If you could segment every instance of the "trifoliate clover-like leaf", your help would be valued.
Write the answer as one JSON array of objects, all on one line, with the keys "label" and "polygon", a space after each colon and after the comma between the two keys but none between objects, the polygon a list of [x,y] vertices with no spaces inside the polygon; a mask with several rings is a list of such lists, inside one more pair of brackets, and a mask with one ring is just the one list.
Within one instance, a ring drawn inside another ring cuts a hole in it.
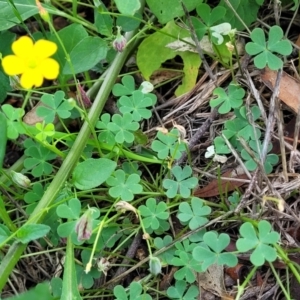
[{"label": "trifoliate clover-like leaf", "polygon": [[[271,154],[267,154],[264,164],[264,168],[266,173],[269,174],[273,171],[273,166],[277,164],[279,160],[279,159],[278,155],[270,153]],[[250,154],[244,149],[241,151],[241,155],[245,162],[245,165],[248,170],[251,171],[255,170],[257,168],[257,164],[256,162]],[[251,140],[249,143],[250,148],[253,150],[253,153],[257,160],[260,160],[260,154],[262,150],[262,146],[261,141],[257,141]],[[272,145],[270,144],[268,148],[268,152],[272,150]],[[259,150],[258,148],[259,145]]]},{"label": "trifoliate clover-like leaf", "polygon": [[121,80],[122,84],[118,83],[116,83],[113,87],[112,91],[113,95],[118,97],[127,95],[131,95],[135,90],[135,82],[133,77],[129,75],[124,75]]},{"label": "trifoliate clover-like leaf", "polygon": [[106,181],[106,183],[112,187],[109,190],[109,194],[114,198],[118,198],[119,196],[122,200],[126,201],[130,201],[134,199],[134,195],[140,193],[144,190],[143,189],[142,185],[139,184],[140,180],[140,176],[138,174],[134,174],[126,175],[124,171],[122,170],[118,170],[114,172],[113,176],[109,177]]},{"label": "trifoliate clover-like leaf", "polygon": [[151,227],[153,230],[157,230],[160,226],[160,222],[163,220],[167,220],[169,216],[169,214],[167,210],[167,206],[165,202],[158,202],[153,198],[149,198],[146,202],[146,206],[142,204],[139,208],[139,210],[143,218],[143,222],[146,229],[147,228]]},{"label": "trifoliate clover-like leaf", "polygon": [[139,128],[139,124],[138,123],[133,121],[133,117],[130,113],[126,113],[122,116],[118,114],[114,114],[112,118],[112,122],[107,123],[107,129],[115,133],[115,141],[120,144],[125,143],[123,142],[132,143],[134,140],[134,135],[133,133]]},{"label": "trifoliate clover-like leaf", "polygon": [[210,266],[214,264],[222,265],[226,265],[232,267],[236,265],[238,261],[236,256],[232,253],[222,252],[229,244],[230,240],[229,234],[221,233],[219,236],[217,232],[210,231],[205,233],[203,237],[204,245],[198,246],[193,249],[193,258],[197,261],[202,262],[202,267],[204,271]]},{"label": "trifoliate clover-like leaf", "polygon": [[267,66],[272,70],[277,70],[281,68],[283,64],[282,60],[273,53],[284,55],[289,55],[292,51],[292,47],[290,41],[286,40],[283,40],[283,31],[279,26],[275,25],[270,28],[269,33],[269,38],[267,42],[266,40],[264,31],[260,28],[255,28],[250,35],[252,42],[247,43],[245,48],[248,54],[255,56],[254,59],[254,63],[257,68],[262,69]]},{"label": "trifoliate clover-like leaf", "polygon": [[173,198],[178,194],[179,194],[184,198],[188,198],[191,194],[191,190],[196,187],[196,186],[198,182],[197,178],[193,177],[191,177],[192,173],[192,171],[191,167],[187,166],[186,165],[183,169],[179,166],[174,166],[171,171],[176,180],[170,179],[164,179],[163,182],[163,186],[166,190],[167,188],[166,194],[169,198]]},{"label": "trifoliate clover-like leaf", "polygon": [[110,120],[111,116],[107,113],[106,113],[102,115],[100,119],[96,124],[96,128],[101,130],[98,136],[98,140],[101,142],[111,146],[115,145],[115,135],[112,131],[108,129],[108,125],[110,122]]},{"label": "trifoliate clover-like leaf", "polygon": [[44,120],[46,124],[51,123],[55,120],[56,113],[60,118],[65,119],[69,118],[71,115],[71,110],[73,109],[73,105],[67,101],[64,97],[65,97],[65,93],[62,91],[57,91],[54,95],[50,94],[44,94],[41,98],[41,102],[45,104],[45,106],[39,106],[37,109],[37,115],[40,117],[44,118]]},{"label": "trifoliate clover-like leaf", "polygon": [[202,200],[198,198],[194,197],[193,197],[191,201],[191,207],[188,202],[182,202],[179,206],[179,211],[177,216],[180,221],[184,224],[188,224],[190,229],[193,230],[201,226],[202,226],[208,222],[208,219],[204,216],[208,216],[211,212],[211,208],[208,206],[202,204],[204,204]]},{"label": "trifoliate clover-like leaf", "polygon": [[210,100],[210,105],[211,107],[215,107],[219,105],[218,112],[222,114],[228,113],[232,108],[237,108],[241,106],[243,102],[243,98],[245,94],[245,90],[239,86],[235,84],[231,83],[228,88],[228,92],[226,93],[224,89],[219,87],[214,90],[213,94],[217,96],[217,98],[215,99]]},{"label": "trifoliate clover-like leaf", "polygon": [[152,142],[151,149],[158,153],[158,158],[161,159],[165,159],[169,157],[171,157],[175,159],[179,159],[181,157],[182,153],[182,152],[186,150],[185,143],[182,141],[180,141],[180,134],[178,130],[179,129],[172,129],[171,131],[167,133],[163,133],[159,130],[157,134],[157,139],[156,139]]},{"label": "trifoliate clover-like leaf", "polygon": [[167,294],[170,299],[183,300],[194,300],[198,299],[199,292],[198,288],[194,285],[191,285],[187,290],[187,282],[182,280],[178,280],[175,282],[175,286],[168,287]]},{"label": "trifoliate clover-like leaf", "polygon": [[123,114],[126,113],[131,113],[134,121],[140,121],[143,119],[148,119],[151,117],[152,113],[150,109],[147,109],[147,107],[151,107],[154,104],[152,99],[140,91],[134,91],[131,96],[123,96],[119,99],[118,104],[120,110]]},{"label": "trifoliate clover-like leaf", "polygon": [[264,264],[265,260],[271,262],[275,261],[277,257],[277,253],[274,247],[271,247],[278,242],[280,237],[278,232],[272,231],[271,224],[267,221],[263,220],[258,223],[258,233],[255,229],[253,225],[249,222],[244,223],[240,228],[240,233],[242,237],[238,239],[236,243],[237,249],[242,252],[246,252],[254,248],[254,250],[250,257],[252,264],[256,266],[260,266]]}]

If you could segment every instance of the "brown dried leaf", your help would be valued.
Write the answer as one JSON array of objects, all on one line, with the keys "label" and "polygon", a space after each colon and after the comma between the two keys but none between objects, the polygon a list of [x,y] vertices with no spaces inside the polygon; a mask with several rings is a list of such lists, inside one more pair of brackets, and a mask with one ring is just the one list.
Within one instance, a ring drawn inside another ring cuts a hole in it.
[{"label": "brown dried leaf", "polygon": [[[244,185],[244,182],[236,181],[232,181],[225,179],[216,179],[212,181],[208,184],[208,185],[202,188],[198,189],[194,192],[194,196],[196,196],[202,198],[206,198],[216,196],[221,194],[219,193],[224,193],[232,191],[241,186]],[[230,170],[221,175],[221,177],[228,177],[242,179],[248,179],[247,175],[245,174],[236,174],[235,170]]]},{"label": "brown dried leaf", "polygon": [[[281,101],[282,101],[288,106],[295,112],[297,113],[299,108],[300,100],[300,82],[286,73],[287,72],[283,72],[282,77],[280,82],[279,97]],[[269,89],[273,90],[278,72],[277,71],[273,71],[266,68],[262,71],[261,76],[261,78],[264,83]]]}]

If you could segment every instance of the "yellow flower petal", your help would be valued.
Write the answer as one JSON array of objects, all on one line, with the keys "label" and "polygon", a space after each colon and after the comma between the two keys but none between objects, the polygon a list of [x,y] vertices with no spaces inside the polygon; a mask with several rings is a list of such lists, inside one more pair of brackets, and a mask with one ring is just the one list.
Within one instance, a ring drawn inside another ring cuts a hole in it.
[{"label": "yellow flower petal", "polygon": [[59,65],[57,61],[51,58],[48,58],[44,60],[39,64],[39,69],[44,77],[49,80],[55,79],[58,77],[59,71]]},{"label": "yellow flower petal", "polygon": [[35,69],[27,69],[22,75],[20,79],[20,83],[22,87],[26,89],[31,89],[34,85],[35,87],[39,87],[42,85],[43,81],[43,77],[39,70]]},{"label": "yellow flower petal", "polygon": [[8,55],[2,59],[2,64],[4,71],[6,74],[11,76],[16,75],[23,73],[25,69],[25,65],[23,60],[18,57],[14,55]]},{"label": "yellow flower petal", "polygon": [[29,57],[32,56],[33,52],[33,43],[32,39],[27,36],[24,36],[13,42],[12,47],[12,49],[15,55],[19,57],[24,59]]},{"label": "yellow flower petal", "polygon": [[57,50],[57,45],[53,42],[46,40],[41,39],[36,42],[33,47],[34,52],[34,56],[40,58],[40,59],[44,59],[49,57],[53,55]]}]

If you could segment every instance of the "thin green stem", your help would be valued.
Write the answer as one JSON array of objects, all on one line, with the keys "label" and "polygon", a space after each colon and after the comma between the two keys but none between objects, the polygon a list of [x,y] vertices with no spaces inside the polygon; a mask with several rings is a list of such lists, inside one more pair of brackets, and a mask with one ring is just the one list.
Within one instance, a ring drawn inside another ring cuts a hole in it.
[{"label": "thin green stem", "polygon": [[[91,269],[92,265],[93,258],[95,253],[99,238],[100,238],[100,234],[101,234],[105,224],[106,224],[108,217],[108,216],[114,207],[115,208],[112,204],[106,213],[104,217],[100,222],[97,232],[95,240],[93,244],[93,247],[91,253],[90,258],[87,264],[86,265],[85,273],[89,273]],[[118,200],[118,199],[114,202],[116,203]]]},{"label": "thin green stem", "polygon": [[284,261],[290,269],[299,283],[300,283],[300,275],[298,271],[292,262],[289,258],[285,251],[277,244],[274,244],[274,246],[276,249],[281,259],[284,260]]},{"label": "thin green stem", "polygon": [[238,292],[236,296],[235,300],[239,300],[244,291],[244,290],[246,286],[249,282],[256,271],[258,267],[256,266],[255,266],[248,275],[244,281],[242,285],[238,286]]},{"label": "thin green stem", "polygon": [[277,282],[281,288],[281,289],[284,294],[286,298],[286,300],[291,300],[291,298],[287,291],[282,283],[282,282],[275,269],[272,263],[269,264],[271,269],[272,269],[273,274],[276,279]]}]

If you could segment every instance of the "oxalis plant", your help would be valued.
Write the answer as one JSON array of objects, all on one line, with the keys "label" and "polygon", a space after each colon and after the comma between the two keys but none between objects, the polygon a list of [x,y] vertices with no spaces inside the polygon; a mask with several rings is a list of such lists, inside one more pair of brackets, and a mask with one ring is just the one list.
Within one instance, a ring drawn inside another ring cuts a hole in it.
[{"label": "oxalis plant", "polygon": [[[229,234],[210,226],[210,221],[227,211],[232,212],[239,204],[240,196],[237,191],[230,195],[228,204],[217,204],[194,196],[193,192],[199,182],[188,162],[181,167],[175,163],[189,149],[180,127],[158,129],[151,142],[143,131],[146,123],[152,116],[157,99],[149,82],[137,83],[132,75],[118,76],[129,54],[135,46],[135,38],[150,28],[148,23],[139,31],[144,1],[114,1],[121,16],[114,20],[102,2],[94,2],[95,23],[91,24],[75,15],[77,0],[72,3],[73,14],[62,13],[49,4],[28,4],[36,10],[31,15],[21,10],[17,0],[12,4],[13,20],[23,20],[38,13],[51,29],[45,40],[38,34],[32,38],[18,39],[7,31],[3,31],[2,38],[14,51],[1,48],[3,57],[2,64],[7,91],[10,91],[9,79],[26,92],[22,107],[16,108],[9,104],[2,104],[0,115],[0,162],[2,167],[7,140],[17,141],[22,138],[23,156],[10,170],[2,168],[0,206],[0,246],[2,250],[0,270],[0,289],[10,282],[9,277],[28,245],[57,249],[63,252],[60,264],[64,266],[63,273],[21,295],[22,299],[38,298],[55,299],[81,299],[92,292],[98,281],[109,275],[115,264],[123,264],[121,257],[139,234],[143,235],[145,258],[140,265],[140,278],[128,285],[112,284],[110,289],[97,291],[97,296],[107,296],[117,299],[151,299],[155,297],[174,299],[197,299],[200,293],[196,273],[204,273],[215,266],[236,267],[240,253],[247,253],[252,266],[243,283],[239,281],[236,299],[240,298],[258,268],[269,264],[286,298],[290,299],[288,290],[280,281],[272,264],[277,260],[283,260],[300,283],[299,268],[289,258],[281,245],[280,236],[267,220],[252,220],[241,214],[237,240],[232,240]],[[209,104],[221,114],[231,113],[232,118],[225,122],[220,135],[214,139],[215,154],[228,156],[234,151],[239,153],[248,171],[254,171],[261,162],[263,135],[259,125],[260,111],[257,106],[245,107],[244,102],[247,91],[234,80],[226,87],[217,87]],[[234,28],[242,29],[240,21],[229,17],[225,1],[214,8],[199,2],[189,7],[189,11],[196,9],[197,16],[191,19],[199,41],[206,35],[213,44],[214,56],[230,69],[233,56],[225,45],[230,41],[235,46]],[[246,44],[246,52],[253,56],[256,68],[268,67],[276,71],[284,65],[280,56],[290,55],[292,49],[290,41],[283,39],[283,30],[278,26],[269,28],[267,40],[263,29],[257,28],[250,33],[251,41]],[[185,15],[180,2],[173,4],[178,9],[172,10],[155,1],[147,1],[147,5],[163,25]],[[159,291],[157,283],[168,267],[175,267],[174,279],[165,291]],[[39,120],[35,125],[29,125],[23,118],[32,99],[39,103],[35,113]],[[58,32],[54,29],[49,13],[61,15],[74,22]],[[100,73],[109,57],[109,51],[113,52],[110,68],[93,84],[87,72],[92,68]],[[24,58],[19,52],[21,48],[28,49],[25,63],[42,64],[32,73],[16,67]],[[268,153],[262,165],[266,173],[271,173],[278,160],[278,155]],[[116,114],[103,113],[104,105],[111,92],[116,100]],[[53,93],[39,88],[45,79],[57,79],[59,86]],[[23,204],[22,215],[14,219],[16,211],[9,201],[10,197]],[[75,77],[82,72],[91,88],[85,93]],[[74,82],[77,93],[76,99],[69,96],[67,87],[70,80]],[[70,131],[68,125],[71,119],[81,123],[80,132]],[[101,32],[111,43],[107,43],[104,39],[90,35],[91,31]],[[180,232],[171,236],[171,224],[180,224]],[[227,62],[221,59],[223,51],[227,51]],[[118,26],[113,39],[113,20]],[[253,21],[247,16],[243,19],[250,25]],[[252,9],[257,9],[263,3],[257,2]],[[230,243],[235,245],[235,251],[230,251]],[[144,55],[141,44],[138,56]],[[250,147],[245,149],[241,139]],[[41,52],[46,57],[34,56]],[[28,252],[25,257],[35,256]],[[121,27],[127,34],[123,37]],[[89,98],[94,98],[92,107]]]}]

